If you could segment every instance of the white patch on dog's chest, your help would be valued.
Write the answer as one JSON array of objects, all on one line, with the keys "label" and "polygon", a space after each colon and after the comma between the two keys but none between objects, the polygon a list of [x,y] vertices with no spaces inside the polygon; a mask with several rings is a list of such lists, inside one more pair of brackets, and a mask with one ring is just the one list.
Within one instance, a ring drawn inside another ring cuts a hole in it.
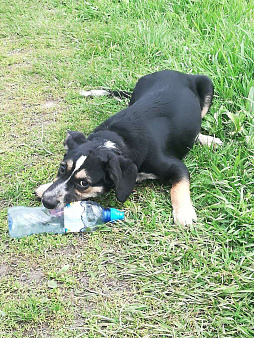
[{"label": "white patch on dog's chest", "polygon": [[103,144],[103,148],[112,149],[117,149],[116,144],[111,141],[107,140],[109,141],[107,141]]}]

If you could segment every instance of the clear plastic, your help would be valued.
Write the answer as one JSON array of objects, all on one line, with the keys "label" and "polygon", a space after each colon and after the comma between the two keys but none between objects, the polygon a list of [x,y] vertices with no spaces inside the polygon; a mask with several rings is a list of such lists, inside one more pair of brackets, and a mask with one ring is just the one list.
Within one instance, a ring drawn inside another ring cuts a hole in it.
[{"label": "clear plastic", "polygon": [[64,209],[64,223],[66,232],[81,232],[92,231],[96,230],[98,226],[104,223],[104,210],[101,206],[94,202],[90,201],[91,202],[85,201],[77,202],[67,205]]},{"label": "clear plastic", "polygon": [[58,213],[51,213],[51,211],[43,207],[33,207],[16,206],[18,207],[13,207],[8,210],[8,219],[9,233],[11,237],[17,238],[34,234],[47,233],[57,234],[61,234],[65,233],[64,220],[64,210],[58,210]]},{"label": "clear plastic", "polygon": [[88,201],[82,201],[69,204],[63,209],[57,210],[49,210],[43,207],[24,207],[20,206],[9,208],[8,213],[8,219],[9,233],[11,237],[18,238],[34,234],[46,233],[59,234],[63,234],[69,232],[83,232],[96,230],[98,226],[109,221],[112,221],[124,218],[124,213],[116,209],[111,208],[109,209],[103,209],[101,206],[94,202]]}]

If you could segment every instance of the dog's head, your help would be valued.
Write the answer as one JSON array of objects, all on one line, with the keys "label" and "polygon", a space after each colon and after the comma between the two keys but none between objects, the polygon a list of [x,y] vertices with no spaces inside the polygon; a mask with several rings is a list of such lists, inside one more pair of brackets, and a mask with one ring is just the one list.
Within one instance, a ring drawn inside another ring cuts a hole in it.
[{"label": "dog's head", "polygon": [[108,141],[103,142],[96,140],[87,140],[83,133],[73,131],[68,133],[67,137],[65,141],[66,153],[63,160],[60,165],[57,176],[53,183],[49,185],[42,195],[42,201],[45,207],[50,209],[57,208],[61,208],[65,205],[71,202],[88,199],[106,191],[115,186],[116,196],[119,201],[124,202],[132,192],[136,181],[138,171],[136,166],[131,160],[124,157],[118,152],[116,147],[112,142]]}]

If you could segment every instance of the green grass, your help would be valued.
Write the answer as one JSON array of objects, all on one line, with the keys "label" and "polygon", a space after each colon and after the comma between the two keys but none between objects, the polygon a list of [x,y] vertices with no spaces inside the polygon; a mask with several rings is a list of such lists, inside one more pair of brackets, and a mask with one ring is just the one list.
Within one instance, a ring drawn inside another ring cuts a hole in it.
[{"label": "green grass", "polygon": [[[254,127],[254,48],[253,5],[251,1],[237,0],[194,1],[190,0],[155,1],[151,0],[123,1],[96,0],[92,1],[26,0],[4,1],[0,5],[1,118],[0,165],[0,238],[0,335],[4,337],[239,337],[253,337],[254,243],[254,170]],[[139,184],[129,199],[122,205],[116,201],[114,191],[96,200],[100,203],[122,208],[126,211],[126,220],[106,230],[84,235],[53,236],[49,235],[33,236],[16,240],[8,237],[6,216],[8,207],[14,205],[39,205],[33,194],[35,187],[53,178],[63,154],[63,142],[67,129],[89,132],[106,118],[126,106],[126,102],[104,97],[86,100],[79,96],[79,90],[104,87],[128,90],[133,88],[138,78],[144,74],[165,68],[209,75],[215,84],[215,99],[209,114],[205,118],[202,125],[203,132],[221,138],[225,144],[216,150],[196,145],[184,161],[191,172],[192,199],[198,215],[198,223],[190,227],[174,226],[172,220],[172,212],[169,195],[170,185],[153,182]]]}]

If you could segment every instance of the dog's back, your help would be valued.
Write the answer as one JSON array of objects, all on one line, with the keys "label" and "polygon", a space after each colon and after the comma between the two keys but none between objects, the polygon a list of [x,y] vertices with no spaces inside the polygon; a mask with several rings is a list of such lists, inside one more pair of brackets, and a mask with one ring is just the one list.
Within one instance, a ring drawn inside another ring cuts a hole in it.
[{"label": "dog's back", "polygon": [[[209,109],[212,101],[213,91],[213,87],[212,83],[208,77],[200,75],[190,75],[181,73],[176,71],[164,70],[164,71],[153,73],[142,77],[137,83],[132,94],[129,107],[111,117],[95,129],[96,132],[103,130],[110,130],[115,131],[124,136],[125,141],[135,140],[136,146],[130,146],[135,148],[138,155],[138,161],[142,162],[146,153],[150,156],[156,157],[162,151],[169,156],[173,155],[177,158],[182,159],[192,147],[195,140],[200,130],[201,122],[202,109]],[[152,155],[148,154],[152,151]]]},{"label": "dog's back", "polygon": [[213,95],[214,91],[213,84],[209,77],[202,75],[194,75],[182,73],[177,71],[169,70],[165,70],[163,71],[157,72],[143,76],[137,83],[133,91],[130,101],[130,106],[142,97],[147,96],[156,92],[159,92],[163,89],[168,88],[168,91],[172,91],[172,89],[176,89],[177,92],[183,87],[189,87],[198,98],[199,98],[201,110],[203,110],[206,105],[209,108],[212,103]]}]

